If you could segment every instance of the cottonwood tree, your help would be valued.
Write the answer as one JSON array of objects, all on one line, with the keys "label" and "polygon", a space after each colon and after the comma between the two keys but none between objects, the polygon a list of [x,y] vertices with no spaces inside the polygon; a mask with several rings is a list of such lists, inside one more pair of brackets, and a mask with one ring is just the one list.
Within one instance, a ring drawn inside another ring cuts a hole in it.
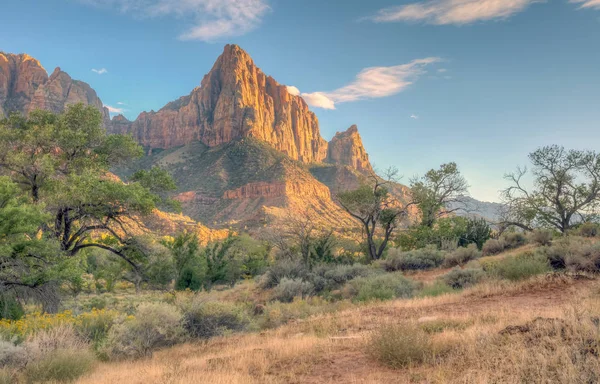
[{"label": "cottonwood tree", "polygon": [[417,206],[420,212],[421,218],[421,225],[432,228],[438,218],[444,215],[461,210],[466,210],[466,206],[464,197],[468,192],[469,185],[466,180],[461,174],[456,163],[452,162],[446,164],[442,164],[438,170],[430,169],[423,177],[416,177],[412,179],[410,185],[413,201]]},{"label": "cottonwood tree", "polygon": [[[130,233],[138,217],[149,214],[163,199],[153,189],[173,188],[174,184],[152,185],[151,180],[164,179],[168,176],[159,170],[137,174],[132,182],[126,183],[111,175],[108,169],[144,154],[141,147],[128,136],[106,134],[99,111],[93,107],[79,104],[69,106],[63,114],[55,115],[46,111],[33,111],[28,118],[13,114],[0,122],[0,174],[6,175],[12,183],[19,186],[19,198],[27,200],[44,214],[38,222],[38,238],[57,245],[63,258],[73,257],[84,249],[93,247],[107,250],[120,258],[139,274],[143,266],[138,253],[133,250],[139,245]],[[41,280],[32,283],[26,281],[37,269],[46,267],[43,258],[38,257],[40,263],[28,266],[29,273],[22,273],[21,282],[33,288],[40,286]]]},{"label": "cottonwood tree", "polygon": [[412,203],[403,204],[390,194],[387,185],[396,179],[397,171],[394,167],[385,172],[386,178],[382,179],[374,173],[370,174],[367,182],[355,190],[339,193],[337,197],[337,201],[345,211],[361,223],[366,242],[368,257],[372,260],[377,260],[381,258],[392,234],[402,219],[408,215],[408,209]]},{"label": "cottonwood tree", "polygon": [[516,172],[505,176],[512,184],[502,192],[504,202],[502,223],[506,226],[513,225],[529,231],[537,227],[546,227],[553,228],[565,233],[577,223],[597,218],[600,206],[600,155],[594,151],[569,150],[557,145],[541,147],[530,154],[529,158],[532,164],[533,183],[529,188],[524,178],[527,173],[527,168],[518,168]]}]

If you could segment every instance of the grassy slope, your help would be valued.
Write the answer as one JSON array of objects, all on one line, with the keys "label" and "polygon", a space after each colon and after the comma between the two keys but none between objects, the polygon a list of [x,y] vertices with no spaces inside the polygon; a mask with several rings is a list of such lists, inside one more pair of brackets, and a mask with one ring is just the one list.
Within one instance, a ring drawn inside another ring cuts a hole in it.
[{"label": "grassy slope", "polygon": [[[578,352],[575,341],[561,339],[552,326],[541,337],[532,340],[530,334],[502,336],[498,333],[509,326],[526,324],[537,317],[561,318],[559,326],[575,329],[573,338],[581,337],[581,321],[600,314],[600,300],[595,293],[600,287],[600,282],[593,279],[580,279],[562,275],[547,275],[520,282],[491,281],[456,294],[449,294],[432,298],[423,298],[357,305],[345,310],[295,321],[271,331],[236,335],[176,347],[158,352],[151,360],[103,364],[93,373],[79,383],[134,383],[157,382],[181,383],[196,382],[225,383],[331,383],[344,382],[367,383],[437,383],[458,382],[481,383],[546,382],[551,373],[554,382],[578,382],[581,369],[597,370],[598,357],[585,362],[584,366],[574,367],[569,357]],[[372,333],[389,324],[404,323],[435,330],[428,336],[440,349],[434,360],[396,370],[390,369],[371,358],[368,352],[368,341]],[[504,258],[506,253],[494,257]]]}]

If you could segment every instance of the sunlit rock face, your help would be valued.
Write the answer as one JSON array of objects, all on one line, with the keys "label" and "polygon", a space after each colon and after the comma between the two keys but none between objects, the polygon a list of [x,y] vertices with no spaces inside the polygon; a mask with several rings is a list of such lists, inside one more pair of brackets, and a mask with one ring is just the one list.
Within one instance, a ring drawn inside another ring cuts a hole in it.
[{"label": "sunlit rock face", "polygon": [[82,103],[96,107],[102,113],[105,126],[110,123],[108,110],[104,106],[94,90],[87,83],[71,79],[69,75],[58,68],[49,76],[39,61],[26,54],[9,54],[0,52],[0,115],[6,115],[11,112],[19,112],[26,115],[36,109],[43,109],[58,113],[64,111],[65,107],[70,104]]}]

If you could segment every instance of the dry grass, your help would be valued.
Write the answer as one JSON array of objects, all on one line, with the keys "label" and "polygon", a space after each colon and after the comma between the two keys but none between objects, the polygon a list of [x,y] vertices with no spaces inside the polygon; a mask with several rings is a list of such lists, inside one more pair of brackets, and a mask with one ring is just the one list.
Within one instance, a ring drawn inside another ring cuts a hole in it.
[{"label": "dry grass", "polygon": [[[597,333],[591,318],[600,314],[600,299],[595,297],[600,290],[597,281],[582,278],[548,275],[517,283],[503,282],[489,282],[459,293],[433,297],[360,305],[331,314],[314,316],[305,320],[299,320],[271,331],[217,338],[204,343],[182,345],[158,352],[150,359],[135,362],[103,363],[92,373],[78,383],[185,383],[194,382],[217,383],[396,383],[419,382],[429,383],[546,382],[572,383],[587,382],[600,372],[597,356],[584,348]],[[367,347],[370,337],[382,329],[400,323],[415,325],[424,330],[428,341],[437,352],[420,362],[398,369],[392,369],[373,358]],[[564,323],[552,323],[528,333],[500,336],[501,331],[510,326],[530,324],[536,317],[564,319],[570,336],[565,340],[556,329]]]}]

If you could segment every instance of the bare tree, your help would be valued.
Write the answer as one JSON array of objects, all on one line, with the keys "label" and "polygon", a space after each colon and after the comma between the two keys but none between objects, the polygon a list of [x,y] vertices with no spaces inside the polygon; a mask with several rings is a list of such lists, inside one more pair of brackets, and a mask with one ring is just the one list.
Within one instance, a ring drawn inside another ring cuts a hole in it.
[{"label": "bare tree", "polygon": [[600,206],[600,155],[593,151],[568,150],[556,145],[540,148],[528,155],[533,165],[532,173],[534,177],[532,187],[527,189],[524,177],[527,173],[527,168],[518,168],[515,173],[508,174],[504,177],[513,184],[503,191],[504,208],[501,223],[507,226],[514,225],[526,230],[532,230],[536,227],[547,227],[554,228],[564,233],[570,229],[579,222],[591,220],[597,218]]},{"label": "bare tree", "polygon": [[397,227],[402,218],[407,216],[408,208],[412,203],[403,205],[393,196],[389,193],[388,184],[397,179],[397,169],[389,168],[385,173],[385,179],[380,178],[373,171],[368,177],[368,182],[364,184],[355,190],[339,193],[337,197],[338,202],[345,211],[360,222],[366,239],[368,256],[372,260],[380,259],[387,245],[392,234]]},{"label": "bare tree", "polygon": [[467,210],[466,203],[464,197],[468,192],[468,184],[465,178],[461,175],[456,163],[452,163],[442,164],[438,170],[431,169],[423,177],[416,177],[411,180],[410,186],[412,193],[412,199],[419,209],[421,216],[421,225],[431,228],[439,217],[443,215],[461,210]]}]

